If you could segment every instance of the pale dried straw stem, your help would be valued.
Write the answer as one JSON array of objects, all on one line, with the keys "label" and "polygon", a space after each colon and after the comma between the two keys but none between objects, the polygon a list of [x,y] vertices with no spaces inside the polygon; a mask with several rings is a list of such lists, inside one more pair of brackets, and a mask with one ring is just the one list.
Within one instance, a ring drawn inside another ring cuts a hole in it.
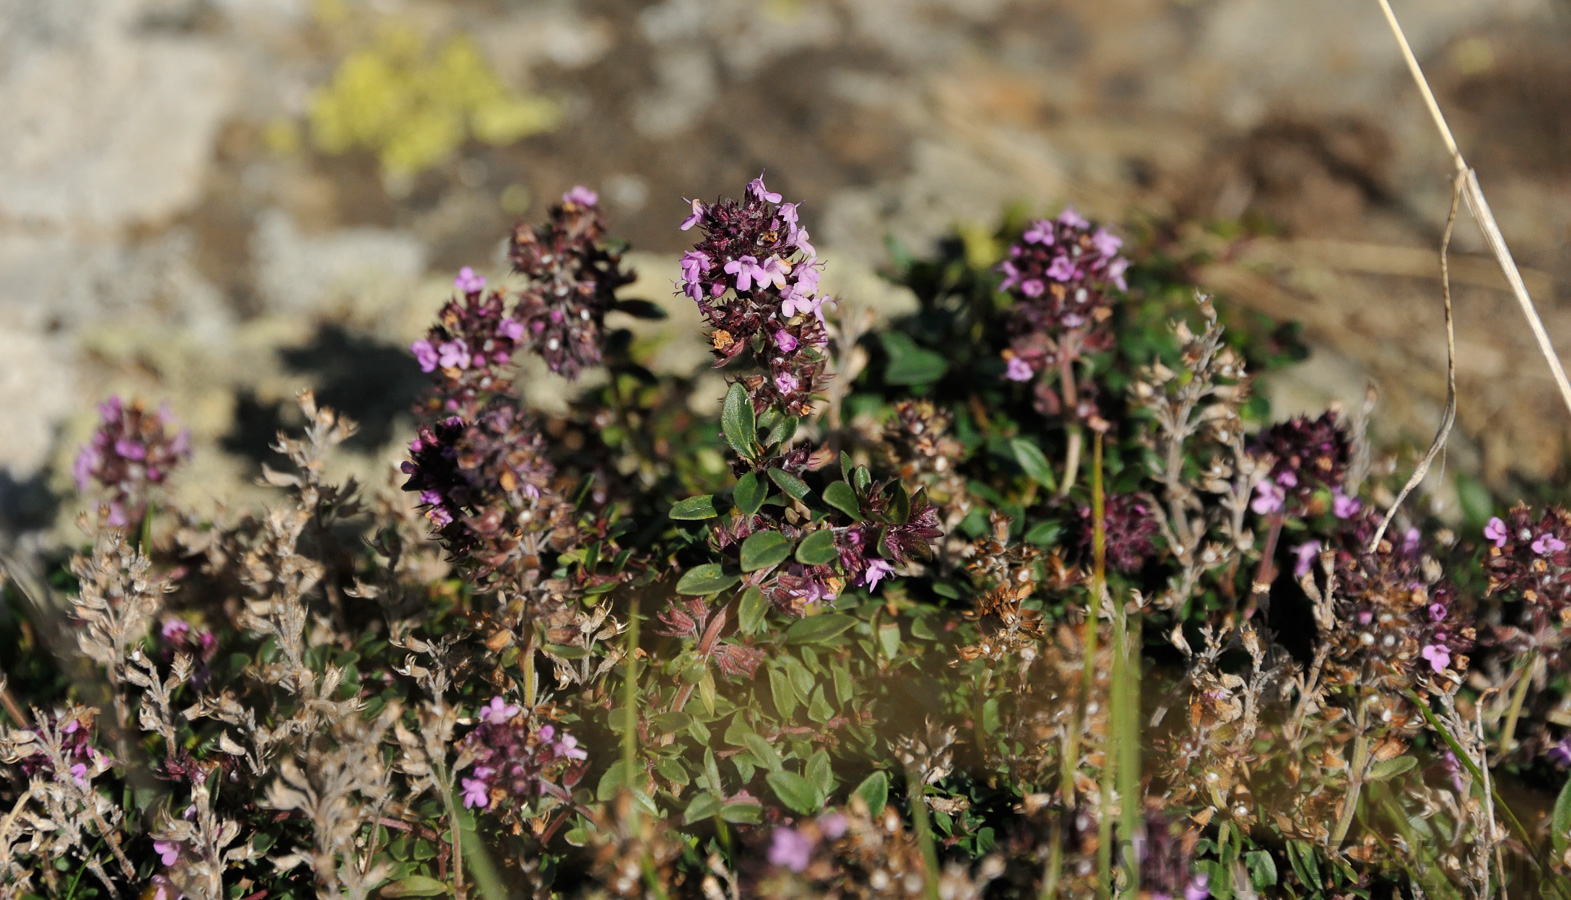
[{"label": "pale dried straw stem", "polygon": [[1404,59],[1449,152],[1458,176],[1465,180],[1463,191],[1469,210],[1480,227],[1532,330],[1540,349],[1548,364],[1567,408],[1571,411],[1571,385],[1554,349],[1472,169],[1468,167],[1388,0],[1377,0],[1403,54]]},{"label": "pale dried straw stem", "polygon": [[1447,371],[1447,402],[1440,426],[1426,455],[1386,514],[1370,543],[1371,553],[1377,547],[1401,503],[1426,475],[1435,457],[1442,451],[1455,418],[1456,408],[1454,327],[1452,316],[1448,259],[1448,248],[1456,216],[1458,194],[1465,198],[1470,212],[1482,231],[1525,316],[1567,406],[1571,411],[1571,386],[1476,178],[1476,174],[1466,163],[1388,0],[1378,0],[1409,69],[1452,159],[1456,174],[1452,203],[1441,248],[1440,259],[1448,344]]}]

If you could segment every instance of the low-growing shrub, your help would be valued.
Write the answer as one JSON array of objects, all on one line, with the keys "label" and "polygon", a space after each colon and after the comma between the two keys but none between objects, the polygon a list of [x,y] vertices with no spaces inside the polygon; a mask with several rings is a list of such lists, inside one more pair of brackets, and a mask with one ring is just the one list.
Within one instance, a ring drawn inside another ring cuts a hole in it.
[{"label": "low-growing shrub", "polygon": [[[758,178],[736,199],[692,203],[677,293],[696,306],[726,388],[717,420],[692,412],[697,375],[653,375],[618,318],[663,316],[659,304],[619,295],[631,281],[590,190],[574,187],[541,225],[514,230],[511,285],[493,288],[467,268],[413,356],[432,381],[398,482],[376,489],[327,481],[323,462],[356,426],[302,394],[305,433],[278,439],[287,467],[263,471],[279,498],[269,509],[204,518],[164,504],[157,492],[191,451],[168,414],[113,400],[77,467],[90,546],[46,586],[11,572],[0,754],[0,896],[223,898],[478,896],[1436,897],[1565,892],[1571,800],[1541,824],[1571,751],[1559,686],[1571,596],[1571,513],[1520,508],[1453,530],[1392,502],[1394,469],[1365,439],[1366,409],[1271,421],[1251,377],[1300,355],[1290,331],[1224,314],[1183,278],[1184,265],[1075,214],[1005,225],[996,264],[957,244],[918,260],[897,246],[893,275],[921,301],[917,312],[875,330],[869,316],[837,313],[800,212]],[[567,378],[604,371],[560,416],[529,409],[513,384],[525,353]]]}]

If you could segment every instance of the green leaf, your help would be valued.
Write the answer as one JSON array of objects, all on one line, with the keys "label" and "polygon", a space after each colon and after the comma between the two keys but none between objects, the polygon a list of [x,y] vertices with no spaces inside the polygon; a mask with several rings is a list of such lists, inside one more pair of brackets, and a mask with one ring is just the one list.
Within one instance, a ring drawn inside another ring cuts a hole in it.
[{"label": "green leaf", "polygon": [[889,359],[884,376],[885,382],[890,385],[916,385],[929,383],[942,377],[948,369],[948,363],[944,356],[934,351],[919,347],[905,334],[893,330],[880,334],[880,340]]},{"label": "green leaf", "polygon": [[782,658],[781,667],[788,677],[800,701],[806,702],[811,696],[815,682],[815,678],[802,662],[794,657],[787,655]]},{"label": "green leaf", "polygon": [[1556,858],[1563,858],[1567,850],[1571,845],[1571,780],[1567,780],[1554,805],[1551,820],[1551,840]]},{"label": "green leaf", "polygon": [[820,796],[827,798],[833,789],[834,781],[830,760],[827,751],[820,749],[808,761],[805,771],[806,777]]},{"label": "green leaf", "polygon": [[440,896],[448,892],[448,884],[438,879],[422,875],[410,875],[398,881],[382,887],[379,892],[381,896],[394,898],[411,897],[425,897]]},{"label": "green leaf", "polygon": [[792,416],[786,416],[771,429],[766,437],[766,445],[784,444],[793,437],[800,421]]},{"label": "green leaf", "polygon": [[878,631],[879,644],[884,653],[886,658],[892,660],[898,655],[901,641],[901,631],[898,623],[887,623],[880,625]]},{"label": "green leaf", "polygon": [[690,783],[690,777],[679,761],[674,758],[662,758],[656,763],[656,767],[661,776],[672,782],[685,786]]},{"label": "green leaf", "polygon": [[690,825],[697,821],[709,818],[717,814],[722,806],[722,799],[711,793],[701,793],[689,804],[683,815],[684,825]]},{"label": "green leaf", "polygon": [[744,387],[739,383],[733,383],[728,390],[722,409],[722,431],[728,443],[743,459],[752,460],[756,438],[756,420],[751,401]]},{"label": "green leaf", "polygon": [[865,802],[870,812],[874,814],[881,812],[887,802],[888,792],[888,778],[884,772],[878,771],[869,776],[852,792]]},{"label": "green leaf", "polygon": [[1047,490],[1057,490],[1056,480],[1049,463],[1042,451],[1036,444],[1022,437],[1011,438],[1009,444],[1015,459],[1027,475]]},{"label": "green leaf", "polygon": [[828,528],[809,533],[798,545],[795,552],[796,560],[806,565],[828,565],[838,560],[839,554],[835,544],[834,533]]},{"label": "green leaf", "polygon": [[789,557],[791,550],[791,541],[777,531],[762,531],[750,535],[744,540],[740,552],[740,561],[743,572],[750,572],[771,567],[784,561]]},{"label": "green leaf", "polygon": [[760,588],[754,586],[748,588],[742,595],[739,602],[739,626],[744,635],[751,635],[757,633],[763,625],[770,605],[764,596]]},{"label": "green leaf", "polygon": [[827,723],[834,715],[834,709],[828,704],[824,687],[820,685],[814,689],[810,699],[807,704],[809,719],[820,724]]},{"label": "green leaf", "polygon": [[1269,852],[1262,850],[1256,850],[1245,853],[1244,860],[1248,870],[1251,883],[1256,890],[1262,890],[1277,885],[1278,875],[1274,859]]},{"label": "green leaf", "polygon": [[772,771],[780,771],[783,765],[783,761],[775,748],[756,733],[750,733],[744,737],[744,746],[760,763]]},{"label": "green leaf", "polygon": [[786,642],[792,644],[816,644],[837,636],[856,624],[856,619],[850,616],[841,614],[822,614],[798,620],[787,629],[785,637]]},{"label": "green leaf", "polygon": [[823,804],[819,794],[809,782],[800,775],[786,771],[776,771],[768,774],[765,779],[784,805],[801,815],[810,815],[820,811]]},{"label": "green leaf", "polygon": [[855,492],[850,485],[842,481],[836,481],[828,485],[823,492],[824,501],[832,507],[846,514],[856,521],[861,521],[861,514],[860,505]]},{"label": "green leaf", "polygon": [[783,720],[789,720],[797,705],[797,699],[795,691],[786,674],[778,668],[772,667],[768,671],[768,680],[772,697],[777,711]]},{"label": "green leaf", "polygon": [[717,593],[737,583],[740,579],[738,575],[725,572],[719,564],[710,563],[698,566],[684,574],[678,582],[675,589],[678,594],[689,595],[707,595]]},{"label": "green leaf", "polygon": [[762,483],[757,473],[750,472],[741,477],[733,489],[732,497],[737,509],[745,516],[751,516],[757,512],[768,493],[767,486]]},{"label": "green leaf", "polygon": [[727,804],[720,809],[720,818],[728,823],[756,825],[762,821],[762,808],[760,804],[753,802],[738,801]]},{"label": "green leaf", "polygon": [[783,491],[794,499],[801,500],[810,494],[811,490],[807,484],[796,476],[777,468],[770,468],[767,473],[770,479],[776,483]]},{"label": "green leaf", "polygon": [[1398,776],[1416,767],[1418,762],[1417,758],[1413,756],[1399,756],[1376,762],[1371,766],[1367,780],[1374,782],[1389,780]]},{"label": "green leaf", "polygon": [[687,521],[708,519],[717,517],[720,513],[715,504],[713,495],[705,495],[690,497],[679,501],[670,508],[669,515],[670,519]]},{"label": "green leaf", "polygon": [[691,720],[690,716],[683,711],[672,710],[654,717],[651,723],[662,733],[671,734],[687,727]]}]

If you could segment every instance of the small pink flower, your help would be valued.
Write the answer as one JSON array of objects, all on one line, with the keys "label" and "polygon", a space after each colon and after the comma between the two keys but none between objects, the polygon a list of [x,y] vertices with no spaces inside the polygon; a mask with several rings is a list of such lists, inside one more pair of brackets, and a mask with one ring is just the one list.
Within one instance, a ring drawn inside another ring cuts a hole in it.
[{"label": "small pink flower", "polygon": [[82,763],[76,763],[70,767],[69,771],[73,779],[79,787],[87,787],[88,781],[88,767]]},{"label": "small pink flower", "polygon": [[1089,222],[1078,214],[1071,206],[1066,206],[1062,212],[1058,220],[1059,224],[1069,227],[1076,228],[1084,228],[1088,226]]},{"label": "small pink flower", "polygon": [[1483,530],[1484,536],[1495,544],[1496,548],[1504,548],[1508,538],[1508,531],[1504,522],[1498,517],[1492,517]]},{"label": "small pink flower", "polygon": [[1007,362],[1005,375],[1010,381],[1022,382],[1031,380],[1035,373],[1029,363],[1017,356],[1011,356]]},{"label": "small pink flower", "polygon": [[588,756],[587,751],[579,747],[576,738],[571,735],[564,735],[561,740],[557,742],[554,748],[554,752],[557,757],[575,760],[586,760]]},{"label": "small pink flower", "polygon": [[1421,654],[1430,663],[1434,673],[1441,673],[1450,662],[1450,653],[1447,647],[1439,643],[1427,645],[1422,649]]},{"label": "small pink flower", "polygon": [[879,582],[893,573],[893,566],[884,560],[875,558],[869,561],[868,565],[862,576],[863,583],[870,592],[874,590]]},{"label": "small pink flower", "polygon": [[701,221],[705,213],[705,208],[703,204],[700,200],[695,199],[691,201],[691,214],[680,224],[680,230],[684,231],[688,230]]},{"label": "small pink flower", "polygon": [[1034,298],[1039,297],[1045,292],[1046,288],[1041,279],[1033,279],[1024,280],[1020,286],[1021,291],[1025,296]]},{"label": "small pink flower", "polygon": [[762,172],[759,177],[752,180],[747,187],[748,192],[761,201],[779,204],[782,199],[782,195],[778,193],[768,191],[764,184]]},{"label": "small pink flower", "polygon": [[486,808],[489,804],[489,788],[483,780],[470,778],[462,778],[462,784],[464,795],[463,801],[466,808]]},{"label": "small pink flower", "polygon": [[1262,515],[1273,513],[1281,510],[1284,504],[1285,496],[1282,488],[1274,482],[1264,481],[1257,485],[1255,497],[1251,503],[1251,509],[1256,513]]},{"label": "small pink flower", "polygon": [[410,347],[423,372],[432,372],[437,368],[438,354],[430,341],[422,339],[414,342]]},{"label": "small pink flower", "polygon": [[1104,228],[1100,228],[1092,235],[1092,243],[1101,254],[1106,257],[1111,257],[1117,254],[1123,243],[1122,239],[1110,233]]},{"label": "small pink flower", "polygon": [[1040,219],[1034,221],[1028,230],[1024,232],[1023,239],[1028,243],[1035,243],[1045,245],[1051,245],[1054,241],[1054,231],[1053,224],[1050,220]]},{"label": "small pink flower", "polygon": [[1542,535],[1531,544],[1533,552],[1541,557],[1565,550],[1567,544],[1551,534],[1547,533]]},{"label": "small pink flower", "polygon": [[845,816],[838,812],[830,812],[818,818],[818,825],[823,836],[829,840],[837,840],[845,834],[848,828],[848,822]]},{"label": "small pink flower", "polygon": [[1333,495],[1333,514],[1339,519],[1347,519],[1361,511],[1361,500],[1347,496],[1338,488]]},{"label": "small pink flower", "polygon": [[1277,484],[1284,488],[1293,488],[1298,486],[1299,482],[1297,475],[1292,470],[1284,470],[1275,479]]},{"label": "small pink flower", "polygon": [[804,871],[809,865],[814,843],[791,827],[776,827],[773,832],[767,859],[771,865],[784,867],[798,873]]},{"label": "small pink flower", "polygon": [[1184,900],[1205,900],[1210,897],[1209,884],[1209,875],[1204,873],[1198,873],[1190,879],[1184,890]]},{"label": "small pink flower", "polygon": [[760,288],[766,285],[771,277],[771,273],[758,263],[756,257],[749,255],[743,255],[736,259],[727,262],[723,268],[724,272],[735,275],[737,291],[751,291],[755,280]]},{"label": "small pink flower", "polygon": [[582,185],[577,185],[562,195],[562,203],[571,204],[583,207],[592,207],[598,204],[598,193]]},{"label": "small pink flower", "polygon": [[775,333],[774,338],[778,348],[783,352],[790,353],[796,350],[799,344],[797,338],[787,331],[782,329]]},{"label": "small pink flower", "polygon": [[494,696],[486,706],[481,707],[480,714],[481,718],[487,723],[495,725],[503,725],[520,711],[520,707],[506,703],[500,696]]},{"label": "small pink flower", "polygon": [[1441,603],[1438,602],[1430,604],[1427,610],[1432,622],[1438,622],[1444,620],[1448,612],[1447,607]]},{"label": "small pink flower", "polygon": [[543,742],[550,742],[553,738],[555,734],[555,729],[553,725],[547,724],[540,727],[537,732],[538,739]]},{"label": "small pink flower", "polygon": [[467,368],[471,360],[471,356],[468,348],[463,340],[453,340],[441,344],[437,349],[439,354],[438,359],[439,366],[443,368]]},{"label": "small pink flower", "polygon": [[454,281],[454,287],[464,294],[473,294],[482,291],[486,284],[486,279],[482,276],[477,275],[471,267],[463,267]]},{"label": "small pink flower", "polygon": [[159,854],[162,864],[167,867],[175,864],[179,857],[180,851],[180,843],[172,841],[154,841],[154,850]]},{"label": "small pink flower", "polygon": [[1068,282],[1074,279],[1076,275],[1076,269],[1074,265],[1067,257],[1061,256],[1055,258],[1045,273],[1048,277],[1060,282]]},{"label": "small pink flower", "polygon": [[1321,548],[1321,542],[1317,540],[1312,540],[1297,546],[1293,551],[1296,561],[1294,572],[1296,578],[1301,578],[1308,574],[1311,570],[1313,562],[1317,559]]},{"label": "small pink flower", "polygon": [[795,376],[788,372],[782,372],[775,376],[774,383],[778,391],[783,395],[795,392],[800,386],[800,382]]},{"label": "small pink flower", "polygon": [[507,318],[502,320],[498,327],[498,333],[503,337],[516,342],[522,339],[525,331],[523,323],[515,319]]}]

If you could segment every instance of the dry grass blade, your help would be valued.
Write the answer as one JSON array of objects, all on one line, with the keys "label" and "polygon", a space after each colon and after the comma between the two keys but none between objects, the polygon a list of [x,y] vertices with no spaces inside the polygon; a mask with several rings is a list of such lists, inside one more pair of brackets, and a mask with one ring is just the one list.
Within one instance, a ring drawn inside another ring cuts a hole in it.
[{"label": "dry grass blade", "polygon": [[1386,513],[1371,540],[1368,551],[1374,553],[1396,513],[1408,496],[1425,478],[1435,458],[1443,451],[1456,417],[1456,391],[1455,340],[1448,253],[1466,177],[1459,175],[1455,181],[1450,209],[1440,248],[1440,263],[1447,342],[1447,400],[1440,424],[1427,452]]},{"label": "dry grass blade", "polygon": [[1467,166],[1424,75],[1388,0],[1378,0],[1410,71],[1422,94],[1428,109],[1449,151],[1469,209],[1484,235],[1524,314],[1553,375],[1567,409],[1571,412],[1571,384],[1553,348],[1552,344],[1474,174]]}]

